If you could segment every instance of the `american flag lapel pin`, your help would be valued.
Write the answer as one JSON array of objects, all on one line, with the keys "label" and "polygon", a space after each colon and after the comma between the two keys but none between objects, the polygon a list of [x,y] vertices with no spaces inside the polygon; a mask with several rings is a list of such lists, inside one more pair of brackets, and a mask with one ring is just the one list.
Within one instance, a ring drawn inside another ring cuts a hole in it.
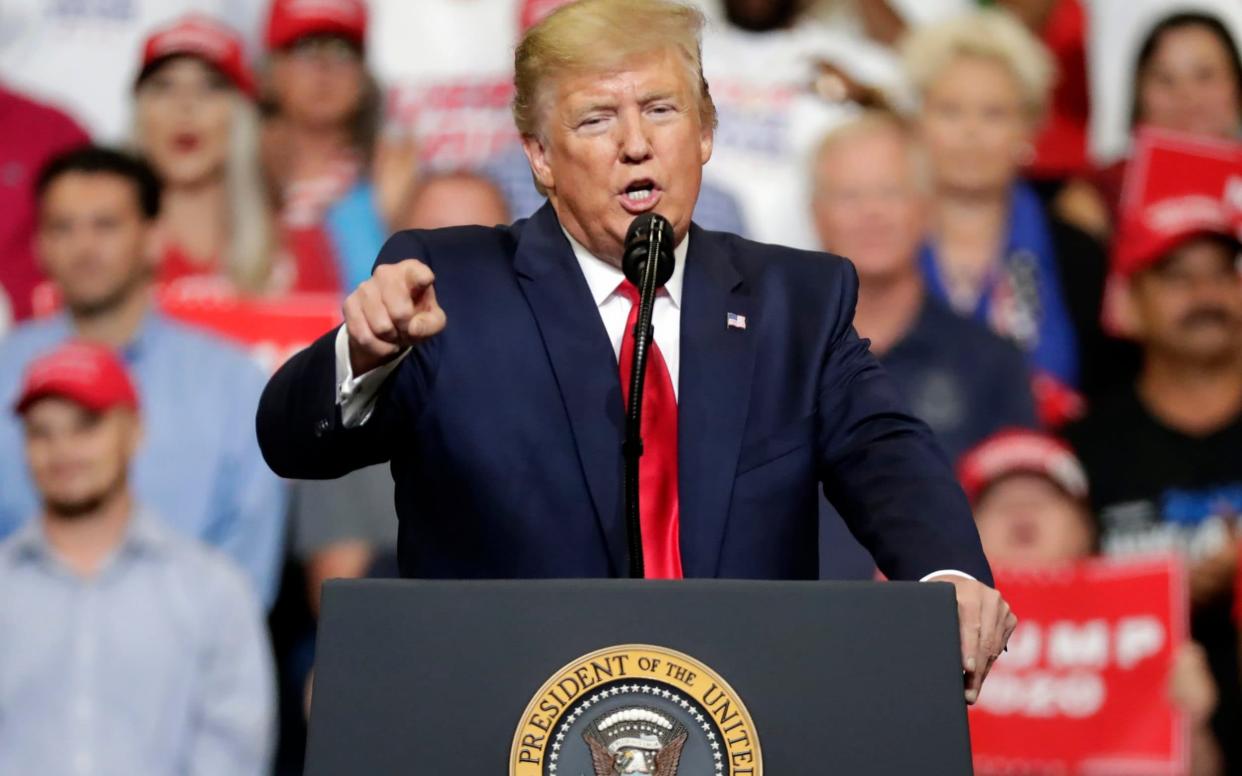
[{"label": "american flag lapel pin", "polygon": [[747,322],[746,317],[732,312],[727,312],[727,328],[745,330],[747,327]]}]

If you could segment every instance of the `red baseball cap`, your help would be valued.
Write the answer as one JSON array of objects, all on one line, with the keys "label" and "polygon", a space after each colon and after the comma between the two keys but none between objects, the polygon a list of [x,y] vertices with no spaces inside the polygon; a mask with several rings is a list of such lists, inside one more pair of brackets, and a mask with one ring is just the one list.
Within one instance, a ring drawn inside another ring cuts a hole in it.
[{"label": "red baseball cap", "polygon": [[326,34],[337,35],[347,39],[361,48],[365,42],[367,23],[367,8],[363,0],[272,0],[266,33],[266,45],[271,50],[283,48],[303,37],[314,34]]},{"label": "red baseball cap", "polygon": [[167,58],[175,56],[191,56],[201,59],[222,73],[241,91],[252,97],[258,95],[255,79],[246,61],[243,41],[236,31],[224,24],[199,14],[190,14],[155,30],[144,43],[139,82],[147,75],[153,65]]},{"label": "red baseball cap", "polygon": [[124,366],[112,350],[102,345],[78,341],[72,341],[33,361],[27,369],[19,397],[14,406],[15,414],[22,415],[34,402],[52,396],[67,399],[93,412],[102,412],[117,407],[127,407],[136,411],[139,407],[137,394]]},{"label": "red baseball cap", "polygon": [[974,504],[988,487],[1006,476],[1017,474],[1033,474],[1045,477],[1075,499],[1085,499],[1088,493],[1086,472],[1072,450],[1062,441],[1044,433],[1023,429],[1007,429],[993,435],[963,455],[958,464],[958,478],[971,503]]}]

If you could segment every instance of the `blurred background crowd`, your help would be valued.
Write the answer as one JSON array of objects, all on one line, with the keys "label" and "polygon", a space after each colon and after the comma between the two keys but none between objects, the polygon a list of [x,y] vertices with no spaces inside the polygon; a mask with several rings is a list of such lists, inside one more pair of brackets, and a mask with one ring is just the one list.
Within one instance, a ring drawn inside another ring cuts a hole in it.
[{"label": "blurred background crowd", "polygon": [[[396,575],[392,480],[382,466],[328,482],[281,482],[264,465],[254,437],[254,411],[272,359],[255,357],[266,331],[218,332],[176,315],[186,299],[338,308],[394,230],[524,219],[541,205],[510,116],[512,53],[520,34],[564,0],[19,0],[0,5],[0,593],[0,773],[300,773],[320,585],[326,578]],[[702,227],[848,256],[861,278],[855,325],[958,466],[993,564],[1043,568],[1091,557],[1170,553],[1186,565],[1192,641],[1179,654],[1169,689],[1190,721],[1193,774],[1242,774],[1242,684],[1234,607],[1242,488],[1242,304],[1236,213],[1242,212],[1242,3],[1229,0],[705,0],[704,71],[721,118],[695,218]],[[1146,191],[1199,185],[1185,169],[1151,166],[1136,151],[1149,136],[1232,176],[1225,189],[1205,179],[1195,208],[1164,207]],[[824,501],[821,560],[825,579],[872,579],[875,565]],[[122,506],[102,510],[98,494],[111,488]]]}]

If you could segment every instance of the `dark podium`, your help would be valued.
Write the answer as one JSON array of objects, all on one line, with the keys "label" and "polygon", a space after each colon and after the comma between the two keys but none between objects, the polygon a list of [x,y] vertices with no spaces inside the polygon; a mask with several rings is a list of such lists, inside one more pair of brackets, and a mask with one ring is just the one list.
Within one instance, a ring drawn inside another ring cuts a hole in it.
[{"label": "dark podium", "polygon": [[654,776],[820,776],[956,776],[972,773],[953,590],[949,584],[590,580],[458,582],[377,580],[329,582],[324,591],[307,759],[307,776],[536,776],[639,774]]}]

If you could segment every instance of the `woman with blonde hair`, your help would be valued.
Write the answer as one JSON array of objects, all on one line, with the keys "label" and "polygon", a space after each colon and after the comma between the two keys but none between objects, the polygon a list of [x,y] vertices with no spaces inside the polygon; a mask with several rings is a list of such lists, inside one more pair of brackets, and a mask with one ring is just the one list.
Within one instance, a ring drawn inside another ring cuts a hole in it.
[{"label": "woman with blonde hair", "polygon": [[164,181],[159,230],[159,279],[166,283],[199,276],[223,278],[231,288],[244,293],[264,293],[283,287],[275,267],[276,245],[270,208],[263,184],[258,156],[258,119],[253,76],[246,64],[240,37],[231,28],[201,15],[189,15],[155,31],[144,43],[141,68],[136,82],[135,141]]},{"label": "woman with blonde hair", "polygon": [[[1034,158],[1033,141],[1045,112],[1054,75],[1054,63],[1043,45],[1013,16],[1002,10],[985,10],[918,30],[903,44],[906,64],[921,99],[917,125],[927,151],[935,192],[929,237],[922,250],[921,264],[929,289],[962,315],[980,320],[1024,349],[1035,377],[1036,394],[1044,408],[1058,406],[1065,389],[1094,389],[1110,381],[1112,355],[1098,325],[1105,271],[1104,251],[1091,237],[1049,215],[1035,191],[1020,176],[1021,168]],[[1055,422],[1065,419],[1047,412],[1044,419]]]}]

